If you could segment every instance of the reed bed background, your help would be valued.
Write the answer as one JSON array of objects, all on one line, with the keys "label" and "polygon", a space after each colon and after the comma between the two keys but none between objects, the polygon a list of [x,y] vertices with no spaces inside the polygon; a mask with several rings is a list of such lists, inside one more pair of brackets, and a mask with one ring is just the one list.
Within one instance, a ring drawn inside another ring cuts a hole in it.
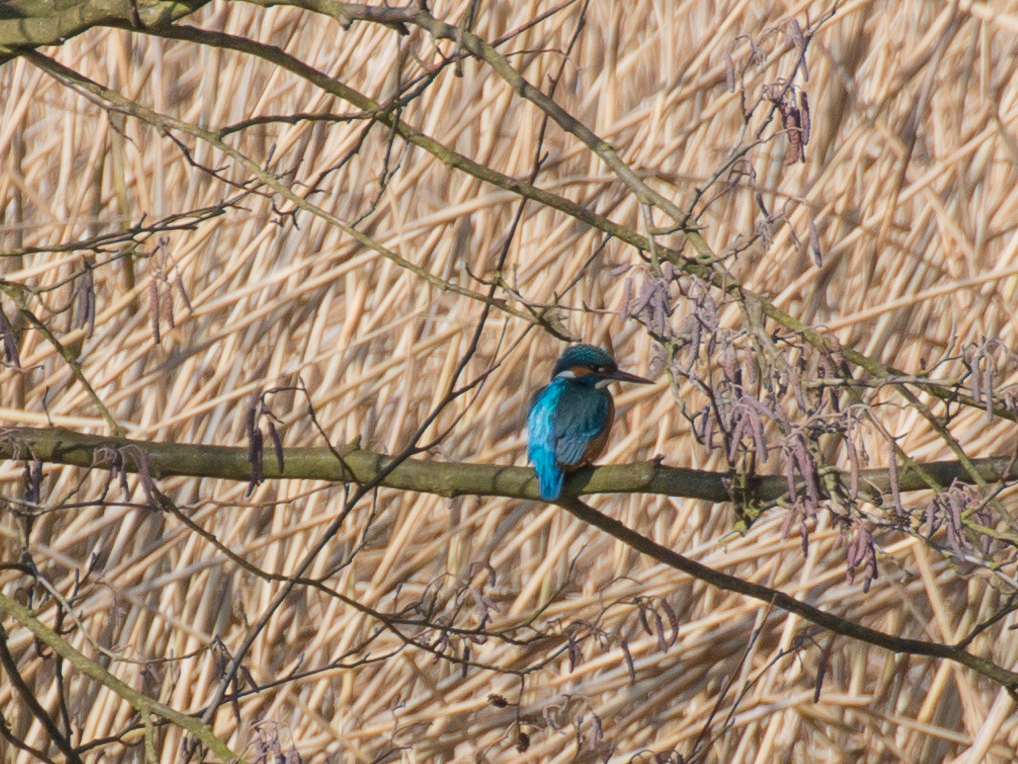
[{"label": "reed bed background", "polygon": [[[704,729],[713,740],[706,761],[1004,762],[1018,760],[1018,718],[1005,690],[952,663],[899,656],[822,633],[772,607],[719,591],[646,559],[553,506],[500,498],[444,498],[382,489],[359,505],[309,574],[379,611],[428,597],[493,617],[492,629],[523,623],[560,636],[556,644],[473,643],[471,658],[503,670],[467,670],[405,645],[371,618],[312,588],[298,589],[273,617],[245,660],[250,685],[308,672],[222,708],[213,729],[251,761],[275,742],[309,762],[647,760],[689,754]],[[582,4],[569,4],[500,47],[535,86],[560,75],[556,101],[610,143],[641,177],[684,209],[719,170],[745,132],[744,102],[792,71],[787,19],[807,27],[834,9],[807,49],[812,140],[801,163],[787,164],[789,141],[772,129],[740,166],[742,184],[700,206],[704,237],[719,254],[759,234],[760,204],[789,213],[730,263],[745,285],[847,345],[912,374],[989,337],[1017,346],[1018,220],[1018,3],[841,2],[591,2],[578,32]],[[304,383],[330,442],[397,453],[441,397],[481,317],[482,303],[436,286],[360,245],[336,227],[267,197],[240,191],[250,173],[199,141],[176,142],[135,119],[102,108],[21,58],[0,68],[2,248],[50,247],[241,198],[192,227],[143,240],[134,255],[110,260],[79,249],[4,258],[3,278],[48,290],[35,310],[79,357],[85,377],[132,439],[244,446],[250,404],[264,391]],[[556,314],[565,334],[612,347],[622,368],[660,379],[654,386],[622,389],[606,463],[662,457],[667,465],[724,470],[726,460],[697,443],[679,404],[698,395],[688,386],[670,387],[647,329],[620,312],[643,267],[636,250],[533,202],[509,239],[518,197],[459,172],[362,119],[256,124],[227,140],[322,207],[443,280],[483,293],[508,239],[503,276],[522,304],[563,306]],[[239,568],[206,538],[149,507],[134,477],[96,506],[108,475],[47,466],[44,494],[53,505],[72,496],[86,505],[41,515],[29,531],[34,562],[65,597],[88,572],[71,642],[131,685],[189,713],[206,704],[228,655],[280,585]],[[1001,586],[985,568],[959,569],[921,540],[903,535],[881,538],[880,575],[869,590],[846,580],[844,535],[822,515],[804,557],[800,537],[781,535],[785,510],[773,509],[740,537],[729,505],[636,495],[591,497],[594,505],[677,552],[894,634],[953,644],[998,607]],[[358,111],[266,61],[227,50],[120,30],[96,29],[44,53],[157,112],[216,129],[258,116]],[[592,152],[543,116],[485,65],[466,58],[460,78],[447,66],[401,117],[455,151],[513,177],[529,178],[538,151],[547,155],[535,183],[643,231],[639,202]],[[427,434],[453,428],[428,459],[524,465],[526,401],[545,380],[564,343],[516,316],[494,310],[464,376],[472,379],[500,361],[477,392],[454,401]],[[350,27],[297,8],[215,2],[187,21],[275,45],[382,103],[434,62],[435,43],[418,29],[406,37],[368,22]],[[285,575],[343,506],[343,486],[270,480],[255,489],[226,481],[168,478],[158,484],[201,527],[262,570]],[[29,330],[20,349],[22,368],[3,370],[0,422],[107,433],[106,425],[51,343]],[[76,742],[107,739],[87,760],[136,761],[143,753],[109,738],[141,739],[135,715],[115,694],[69,670],[70,718]],[[944,442],[911,407],[887,405],[880,420],[915,460],[953,458]],[[1006,452],[1014,424],[966,408],[950,427],[971,457]],[[7,628],[10,647],[44,707],[59,716],[54,666],[23,630]],[[474,31],[493,42],[554,7],[531,1],[477,3]],[[300,393],[269,395],[286,446],[324,445]],[[972,643],[1006,668],[1018,665],[1018,632],[1013,614]],[[49,737],[1,684],[0,709],[20,738],[47,751]],[[57,310],[75,299],[85,261],[94,265],[95,331]],[[20,558],[25,524],[9,511],[0,520],[4,561]],[[160,736],[162,762],[181,758],[181,731],[168,727]],[[433,15],[459,24],[471,2],[437,2]],[[23,463],[0,467],[4,494],[20,492]],[[871,466],[886,466],[887,445],[874,436],[866,444]],[[594,624],[604,633],[569,652],[569,635]],[[5,570],[4,592],[29,596],[23,574]],[[820,268],[809,257],[811,223],[824,253]],[[721,312],[726,327],[742,329],[737,309]],[[25,763],[34,757],[7,746],[5,759]],[[692,309],[681,299],[671,320],[679,325]],[[44,619],[52,601],[39,591],[34,602]],[[671,641],[668,607],[678,616],[678,640]],[[730,68],[748,72],[733,93]],[[150,294],[159,294],[158,342]],[[755,46],[767,53],[764,63],[748,65]]]}]

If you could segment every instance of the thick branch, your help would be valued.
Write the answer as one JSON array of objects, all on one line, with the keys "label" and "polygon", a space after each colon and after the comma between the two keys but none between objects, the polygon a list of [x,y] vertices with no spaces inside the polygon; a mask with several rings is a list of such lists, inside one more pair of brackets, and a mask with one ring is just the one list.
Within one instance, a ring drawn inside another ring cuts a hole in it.
[{"label": "thick branch", "polygon": [[210,0],[167,0],[163,1],[139,0],[135,4],[129,0],[86,0],[72,3],[64,2],[49,3],[38,0],[22,0],[0,4],[0,65],[20,55],[20,49],[62,44],[68,39],[97,26],[156,27],[166,25],[191,14],[207,4]]},{"label": "thick branch", "polygon": [[[60,428],[11,428],[0,431],[0,460],[38,459],[43,462],[101,469],[113,467],[109,456],[117,450],[128,472],[138,473],[143,458],[153,479],[175,476],[251,481],[252,473],[247,448],[152,442],[83,434]],[[622,465],[608,465],[580,471],[568,477],[565,495],[644,493],[719,502],[733,501],[730,474],[665,466],[656,461]],[[380,486],[445,496],[478,495],[538,500],[537,480],[531,468],[486,464],[452,463],[407,459],[378,482]],[[280,472],[274,458],[264,461],[264,478],[337,481],[372,484],[387,470],[394,457],[361,449],[355,445],[341,449],[342,464],[330,448],[293,448],[285,450],[285,469]],[[739,500],[773,503],[787,493],[787,479],[782,475],[756,477],[740,489]],[[1018,464],[1008,457],[974,460],[979,473],[987,481],[1018,479]],[[921,466],[943,485],[969,480],[969,472],[959,462],[933,462]],[[863,470],[859,481],[878,495],[889,491],[889,479],[884,469]],[[925,481],[913,470],[903,468],[899,478],[902,491],[929,490]]]}]

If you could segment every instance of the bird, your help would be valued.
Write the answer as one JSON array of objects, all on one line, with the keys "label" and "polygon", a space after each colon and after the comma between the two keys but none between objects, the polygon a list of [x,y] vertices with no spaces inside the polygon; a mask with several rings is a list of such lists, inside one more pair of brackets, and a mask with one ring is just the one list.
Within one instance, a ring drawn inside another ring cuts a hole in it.
[{"label": "bird", "polygon": [[592,464],[604,450],[614,420],[614,403],[608,385],[616,381],[650,385],[653,381],[620,370],[610,354],[595,345],[580,344],[567,347],[554,366],[550,383],[536,392],[531,398],[528,419],[528,457],[537,474],[541,500],[554,501],[561,496],[565,474]]}]

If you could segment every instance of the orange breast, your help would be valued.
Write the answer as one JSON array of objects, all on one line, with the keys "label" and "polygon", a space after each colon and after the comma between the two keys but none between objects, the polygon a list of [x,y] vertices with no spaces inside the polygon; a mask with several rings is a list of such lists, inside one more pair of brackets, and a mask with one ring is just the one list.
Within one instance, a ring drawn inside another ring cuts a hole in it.
[{"label": "orange breast", "polygon": [[613,400],[609,394],[609,407],[607,419],[605,427],[601,434],[591,441],[586,451],[583,461],[573,469],[590,466],[603,452],[606,446],[612,428],[614,417],[615,409]]}]

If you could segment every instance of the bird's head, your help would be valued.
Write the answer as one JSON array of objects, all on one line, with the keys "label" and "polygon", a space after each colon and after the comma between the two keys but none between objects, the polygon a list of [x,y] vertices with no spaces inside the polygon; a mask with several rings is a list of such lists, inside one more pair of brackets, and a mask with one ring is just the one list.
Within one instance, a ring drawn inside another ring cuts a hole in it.
[{"label": "bird's head", "polygon": [[619,370],[613,358],[605,351],[593,345],[581,344],[567,348],[556,363],[552,375],[554,379],[572,379],[592,383],[597,387],[605,387],[613,381],[652,384],[651,380]]}]

